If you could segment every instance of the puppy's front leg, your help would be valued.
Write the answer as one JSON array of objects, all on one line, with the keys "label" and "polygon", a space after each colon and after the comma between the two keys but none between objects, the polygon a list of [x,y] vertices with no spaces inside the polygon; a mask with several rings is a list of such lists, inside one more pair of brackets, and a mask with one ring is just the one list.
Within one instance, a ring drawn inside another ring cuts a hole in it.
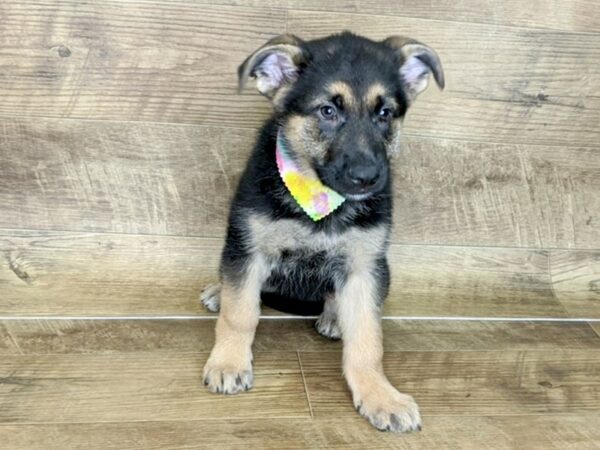
[{"label": "puppy's front leg", "polygon": [[377,279],[374,275],[374,269],[365,268],[353,271],[338,294],[338,315],[344,344],[343,351],[343,366],[345,376],[351,391],[355,408],[378,429],[399,432],[413,431],[420,429],[421,420],[417,404],[411,396],[400,393],[390,383],[384,373],[382,364],[383,350],[381,324],[378,296],[380,291]]},{"label": "puppy's front leg", "polygon": [[213,392],[228,394],[234,394],[251,388],[253,383],[252,362],[252,352],[251,348],[260,314],[260,291],[263,283],[267,276],[266,264],[259,254],[249,258],[244,271],[237,280],[232,280],[230,276],[223,275],[220,299],[220,313],[216,326],[216,338],[214,347],[204,369],[204,384]]}]

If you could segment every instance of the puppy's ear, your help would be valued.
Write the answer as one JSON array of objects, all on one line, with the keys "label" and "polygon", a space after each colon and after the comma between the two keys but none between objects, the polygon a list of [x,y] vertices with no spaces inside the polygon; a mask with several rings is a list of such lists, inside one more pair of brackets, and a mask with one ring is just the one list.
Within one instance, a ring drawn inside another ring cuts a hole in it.
[{"label": "puppy's ear", "polygon": [[407,93],[411,102],[427,87],[429,79],[429,75],[433,74],[434,79],[439,88],[443,89],[445,84],[444,75],[440,59],[436,52],[431,48],[415,40],[401,36],[393,36],[384,40],[383,43],[393,48],[401,58],[401,66],[399,70]]},{"label": "puppy's ear", "polygon": [[239,92],[243,89],[250,76],[256,78],[258,91],[269,98],[273,98],[279,89],[285,85],[289,85],[296,81],[304,64],[308,61],[308,54],[303,47],[303,41],[291,34],[285,34],[272,39],[248,57],[238,69],[239,81]]}]

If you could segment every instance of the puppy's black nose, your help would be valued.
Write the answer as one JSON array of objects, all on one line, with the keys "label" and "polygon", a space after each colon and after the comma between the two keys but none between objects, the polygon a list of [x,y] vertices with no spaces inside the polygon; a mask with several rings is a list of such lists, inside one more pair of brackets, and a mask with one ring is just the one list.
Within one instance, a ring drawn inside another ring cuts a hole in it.
[{"label": "puppy's black nose", "polygon": [[377,167],[373,165],[353,166],[349,168],[348,173],[348,177],[352,184],[356,186],[365,187],[371,187],[378,181],[379,177],[379,171]]}]

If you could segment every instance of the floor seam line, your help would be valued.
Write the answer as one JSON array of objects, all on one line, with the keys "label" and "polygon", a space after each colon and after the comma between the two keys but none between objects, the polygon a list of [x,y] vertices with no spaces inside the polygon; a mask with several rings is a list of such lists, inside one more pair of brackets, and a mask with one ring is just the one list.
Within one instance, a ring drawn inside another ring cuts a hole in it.
[{"label": "floor seam line", "polygon": [[312,419],[314,419],[314,414],[307,385],[301,360],[300,353],[298,350],[296,350],[297,358],[299,365],[302,379],[306,398],[309,409],[310,417]]},{"label": "floor seam line", "polygon": [[[411,321],[486,322],[537,322],[590,323],[600,323],[600,318],[586,317],[482,317],[457,316],[383,316],[382,320]],[[0,315],[0,321],[40,321],[44,320],[69,321],[106,321],[110,320],[119,321],[130,321],[143,320],[149,321],[156,320],[216,320],[218,316],[184,315],[166,315],[162,316],[154,315],[114,316],[50,316],[46,315],[40,316],[15,316]],[[317,316],[276,315],[264,315],[259,317],[262,320],[313,320],[319,318]]]}]

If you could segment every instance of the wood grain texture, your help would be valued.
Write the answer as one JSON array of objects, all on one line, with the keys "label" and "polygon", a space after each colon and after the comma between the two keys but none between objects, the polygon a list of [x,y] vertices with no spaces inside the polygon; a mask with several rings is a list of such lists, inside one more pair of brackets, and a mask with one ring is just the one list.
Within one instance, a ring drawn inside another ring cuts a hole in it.
[{"label": "wood grain texture", "polygon": [[[536,0],[525,3],[517,0],[507,0],[500,2],[493,0],[460,0],[456,1],[440,0],[432,0],[425,2],[417,2],[409,0],[397,0],[388,3],[375,0],[332,0],[325,2],[314,0],[226,0],[220,3],[241,6],[267,6],[305,10],[384,15],[431,19],[454,22],[463,22],[551,29],[556,30],[586,32],[600,32],[600,16],[595,13],[598,7],[597,3],[593,0],[562,1],[558,0]],[[193,0],[199,2],[210,4],[211,0]]]},{"label": "wood grain texture", "polygon": [[509,145],[408,137],[405,141],[399,160],[395,162],[395,226],[394,241],[400,243],[441,243],[450,244],[505,245],[521,247],[597,248],[600,232],[600,149],[563,147],[559,150],[549,146]]},{"label": "wood grain texture", "polygon": [[[205,238],[2,230],[0,234],[0,283],[3,293],[0,303],[0,314],[25,315],[129,315],[210,314],[199,306],[198,294],[208,283],[216,281],[222,240]],[[389,252],[392,280],[391,291],[383,312],[391,316],[568,317],[565,309],[553,293],[548,272],[548,256],[546,251],[524,249],[393,245]]]},{"label": "wood grain texture", "polygon": [[595,319],[600,312],[600,251],[568,251],[552,250],[550,254],[550,263],[553,289],[557,297],[565,307],[571,315],[582,317],[586,315]]},{"label": "wood grain texture", "polygon": [[[310,40],[347,29],[377,40],[398,34],[413,37],[433,47],[439,54],[443,64],[448,89],[451,94],[469,94],[465,98],[487,99],[491,101],[498,97],[508,96],[504,100],[543,110],[545,106],[557,106],[561,98],[565,100],[563,108],[568,107],[568,98],[583,100],[587,96],[597,96],[600,92],[600,71],[594,64],[600,56],[600,49],[587,50],[588,46],[600,41],[600,35],[594,34],[562,33],[440,21],[432,21],[413,18],[381,16],[370,14],[347,14],[337,13],[325,14],[318,12],[290,10],[288,14],[288,30]],[[430,91],[436,91],[435,86]]]},{"label": "wood grain texture", "polygon": [[392,273],[390,295],[384,307],[384,314],[403,316],[462,316],[491,317],[566,317],[566,311],[556,298],[550,287],[547,265],[547,251],[517,249],[396,245],[391,247],[388,253]]},{"label": "wood grain texture", "polygon": [[[0,321],[0,354],[89,354],[159,352],[209,352],[214,342],[214,320],[38,320]],[[508,322],[383,320],[384,347],[387,351],[528,350],[581,349],[600,349],[600,338],[587,323],[521,322]],[[261,320],[253,347],[254,351],[302,351],[341,352],[341,342],[324,339],[314,331],[314,320]]]},{"label": "wood grain texture", "polygon": [[505,25],[547,28],[569,31],[600,32],[600,17],[595,12],[599,6],[593,0],[564,2],[557,0],[538,0],[525,3],[514,0],[499,2],[492,0],[479,0],[474,2],[469,0],[449,1],[442,0],[422,2],[404,0],[388,3],[372,0],[336,0],[324,3],[317,0],[287,0],[288,6],[292,8],[362,13],[426,18],[453,22],[458,21]]},{"label": "wood grain texture", "polygon": [[[0,354],[22,354],[18,344],[11,332],[7,323],[5,322],[0,322]],[[36,332],[41,330],[39,323],[35,328]]]},{"label": "wood grain texture", "polygon": [[[267,40],[286,29],[286,10],[274,8],[243,8],[181,2],[107,2],[82,4],[74,1],[37,3],[6,1],[1,12],[7,33],[0,55],[6,62],[0,114],[180,122],[257,127],[268,114],[267,102],[249,91],[240,97],[235,94],[235,68],[248,54]],[[407,131],[430,135],[512,143],[533,142],[546,144],[592,146],[598,142],[599,132],[595,126],[600,108],[600,35],[558,32],[399,17],[298,11],[290,10],[287,14],[287,29],[308,38],[347,28],[377,38],[401,32],[422,39],[439,50],[446,68],[449,89],[442,95],[430,91],[420,100],[407,121]]]},{"label": "wood grain texture", "polygon": [[216,277],[222,242],[211,239],[75,233],[41,233],[17,232],[8,234],[2,231],[0,242],[0,284],[3,294],[0,300],[2,314],[20,315],[41,314],[61,315],[76,314],[86,315],[111,314],[162,314],[203,313],[198,301],[199,290]]},{"label": "wood grain texture", "polygon": [[158,121],[229,123],[237,125],[253,125],[268,113],[267,103],[254,95],[235,96],[237,81],[236,69],[246,56],[270,38],[285,30],[285,11],[270,8],[246,9],[194,4],[186,1],[165,3],[160,2],[116,1],[88,2],[47,0],[42,2],[5,0],[0,8],[3,26],[0,58],[3,62],[0,87],[0,114]]},{"label": "wood grain texture", "polygon": [[201,371],[209,354],[187,353],[159,354],[65,355],[3,356],[0,364],[0,423],[53,423],[181,420],[260,417],[265,418],[306,418],[310,417],[296,352],[284,353],[255,353],[255,388],[244,395],[232,396],[223,402],[223,396],[212,394],[201,385]]},{"label": "wood grain texture", "polygon": [[[557,350],[552,351],[456,352],[387,352],[384,358],[384,365],[390,381],[401,390],[414,396],[420,405],[423,416],[451,414],[455,416],[468,415],[490,415],[564,413],[600,413],[600,350]],[[355,414],[347,388],[340,381],[341,356],[334,358],[328,354],[305,352],[300,354],[304,374],[315,417],[343,417]]]},{"label": "wood grain texture", "polygon": [[[269,417],[308,419],[304,392],[293,380],[298,373],[296,354],[278,353],[257,353],[257,386],[251,393],[227,398],[206,393],[197,386],[197,373],[201,362],[198,354],[186,353],[168,355],[134,354],[123,355],[69,355],[5,356],[1,363],[3,377],[0,416],[5,423],[42,423],[155,421],[209,419],[218,428],[222,423],[213,419],[245,419]],[[598,388],[599,352],[591,350],[555,351],[549,352],[421,352],[387,353],[386,367],[392,381],[413,393],[422,404],[426,431],[430,420],[442,420],[431,416],[450,415],[455,420],[462,416],[482,415],[557,414],[596,413],[599,407]],[[339,371],[339,354],[302,353],[301,357],[316,423],[333,415],[338,419],[352,419],[357,431],[361,429]],[[288,420],[288,430],[298,429]],[[250,434],[271,435],[266,430]],[[262,420],[262,424],[274,422]]]},{"label": "wood grain texture", "polygon": [[597,322],[591,322],[590,325],[595,332],[600,338],[600,322],[596,321]]},{"label": "wood grain texture", "polygon": [[[255,131],[196,126],[41,119],[0,119],[0,151],[3,161],[0,171],[0,226],[11,228],[185,235],[223,238],[230,201],[255,139]],[[537,145],[483,144],[474,142],[407,136],[399,159],[395,163],[395,189],[394,242],[407,243],[533,247],[596,248],[600,233],[600,160],[597,149],[570,147],[557,148]]]},{"label": "wood grain texture", "polygon": [[216,448],[239,449],[255,448],[268,449],[331,449],[416,450],[429,449],[452,450],[479,450],[489,448],[500,450],[565,450],[590,450],[596,448],[600,437],[600,416],[596,414],[541,415],[472,417],[435,416],[427,417],[424,432],[402,436],[379,432],[359,417],[330,420],[305,420],[291,419],[204,421],[148,422],[73,424],[0,425],[0,436],[7,450],[62,450],[66,448],[80,448],[106,450],[121,450],[125,446],[130,450],[191,449],[212,449]]},{"label": "wood grain texture", "polygon": [[258,348],[267,345],[266,335],[271,335],[273,347],[288,345],[287,352],[256,352],[257,386],[250,393],[226,397],[209,394],[198,387],[198,374],[206,354],[188,351],[193,340],[202,348],[209,344],[195,326],[207,328],[213,322],[175,321],[12,321],[0,323],[12,336],[26,355],[3,355],[0,362],[0,437],[6,449],[123,448],[139,449],[186,448],[315,448],[482,449],[591,449],[599,437],[600,415],[593,411],[598,407],[599,336],[591,337],[584,324],[425,322],[385,322],[404,334],[406,342],[396,342],[398,348],[426,351],[388,352],[385,366],[393,382],[411,389],[423,405],[425,428],[421,433],[401,437],[376,431],[353,412],[340,371],[338,346],[334,352],[321,352],[328,342],[307,344],[316,351],[300,353],[315,418],[311,420],[301,382],[295,380],[301,369],[294,348],[309,321],[271,322],[259,331]]},{"label": "wood grain texture", "polygon": [[[464,138],[486,142],[555,144],[560,145],[597,146],[599,132],[596,125],[600,109],[600,72],[595,61],[600,58],[600,35],[584,35],[527,30],[520,30],[484,25],[431,21],[397,17],[296,11],[288,12],[288,30],[306,38],[315,38],[346,29],[377,39],[396,34],[403,34],[423,41],[437,50],[443,62],[446,75],[446,91],[441,93],[432,88],[420,97],[415,106],[408,114],[405,128],[407,132],[439,137]],[[595,50],[589,51],[591,45]]]},{"label": "wood grain texture", "polygon": [[58,120],[0,119],[0,153],[2,160],[0,171],[0,226],[11,227],[140,233],[224,236],[229,203],[254,141],[254,131],[185,126]]}]

